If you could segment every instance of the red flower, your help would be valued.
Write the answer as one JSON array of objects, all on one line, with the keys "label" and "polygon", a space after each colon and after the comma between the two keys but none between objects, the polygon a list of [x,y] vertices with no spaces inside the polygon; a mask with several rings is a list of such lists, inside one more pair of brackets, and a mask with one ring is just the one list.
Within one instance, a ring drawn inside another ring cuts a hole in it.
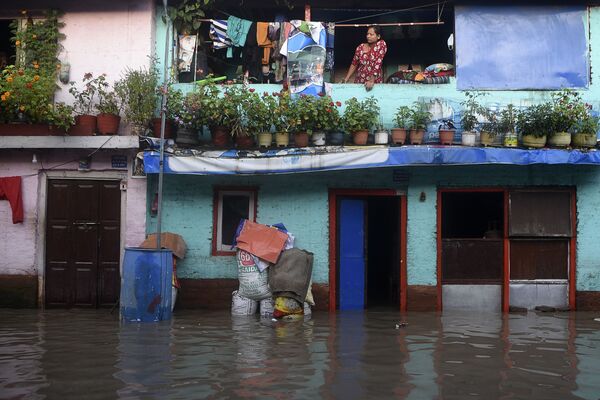
[{"label": "red flower", "polygon": [[255,92],[255,89],[254,88],[250,88],[249,90],[251,93]]},{"label": "red flower", "polygon": [[334,106],[334,103],[332,102],[331,101],[329,105],[331,106]]},{"label": "red flower", "polygon": [[317,95],[319,95],[321,97],[325,96],[325,93],[321,92]]},{"label": "red flower", "polygon": [[335,105],[336,103],[336,106],[340,107],[342,104],[340,101],[336,101]]},{"label": "red flower", "polygon": [[263,97],[268,97],[269,95],[269,93],[265,91],[263,94]]},{"label": "red flower", "polygon": [[327,108],[326,110],[329,114],[332,110],[330,108]]}]

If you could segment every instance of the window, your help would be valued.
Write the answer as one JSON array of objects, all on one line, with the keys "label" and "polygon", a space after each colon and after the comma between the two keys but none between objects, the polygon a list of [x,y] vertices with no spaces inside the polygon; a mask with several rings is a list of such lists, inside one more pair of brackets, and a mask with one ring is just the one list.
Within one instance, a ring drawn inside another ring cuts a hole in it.
[{"label": "window", "polygon": [[256,198],[257,190],[254,188],[215,188],[213,209],[214,214],[212,255],[232,255],[235,253],[231,248],[237,227],[242,219],[248,219],[252,221],[256,221]]},{"label": "window", "polygon": [[0,20],[0,70],[10,64],[14,64],[16,56],[16,51],[14,45],[11,41],[12,34],[10,27],[11,20]]}]

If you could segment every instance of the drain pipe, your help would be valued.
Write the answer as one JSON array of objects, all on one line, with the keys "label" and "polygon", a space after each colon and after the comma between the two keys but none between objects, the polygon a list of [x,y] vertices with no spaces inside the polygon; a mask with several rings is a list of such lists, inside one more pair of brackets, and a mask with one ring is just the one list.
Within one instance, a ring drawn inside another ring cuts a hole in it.
[{"label": "drain pipe", "polygon": [[161,117],[160,140],[159,176],[158,179],[158,202],[156,238],[157,250],[161,250],[162,208],[163,186],[164,164],[164,138],[166,122],[166,108],[168,84],[168,72],[170,33],[170,21],[167,10],[167,6],[168,0],[163,0],[163,10],[165,17],[166,26],[165,41],[165,48],[163,66],[163,79],[161,103]]}]

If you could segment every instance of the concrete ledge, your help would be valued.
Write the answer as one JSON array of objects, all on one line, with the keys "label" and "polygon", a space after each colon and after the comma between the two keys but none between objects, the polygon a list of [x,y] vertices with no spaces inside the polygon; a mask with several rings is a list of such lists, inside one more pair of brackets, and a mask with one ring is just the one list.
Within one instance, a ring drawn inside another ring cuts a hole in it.
[{"label": "concrete ledge", "polygon": [[38,277],[34,275],[0,275],[0,307],[21,308],[33,308],[37,307],[37,297]]},{"label": "concrete ledge", "polygon": [[0,136],[0,149],[52,149],[56,148],[65,149],[94,149],[98,148],[109,149],[135,149],[139,148],[139,140],[138,136],[125,136],[112,135],[108,136]]}]

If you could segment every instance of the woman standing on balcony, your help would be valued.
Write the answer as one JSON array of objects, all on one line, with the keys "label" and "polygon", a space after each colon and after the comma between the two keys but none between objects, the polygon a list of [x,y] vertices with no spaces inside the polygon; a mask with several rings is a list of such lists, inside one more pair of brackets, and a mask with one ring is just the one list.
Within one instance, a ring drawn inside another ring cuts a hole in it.
[{"label": "woman standing on balcony", "polygon": [[387,47],[386,43],[381,37],[381,32],[379,26],[369,26],[366,34],[367,43],[362,43],[357,47],[350,67],[346,76],[341,82],[345,84],[356,71],[354,83],[364,83],[367,92],[372,89],[375,83],[383,83],[383,74],[382,65],[383,59],[387,51]]}]

